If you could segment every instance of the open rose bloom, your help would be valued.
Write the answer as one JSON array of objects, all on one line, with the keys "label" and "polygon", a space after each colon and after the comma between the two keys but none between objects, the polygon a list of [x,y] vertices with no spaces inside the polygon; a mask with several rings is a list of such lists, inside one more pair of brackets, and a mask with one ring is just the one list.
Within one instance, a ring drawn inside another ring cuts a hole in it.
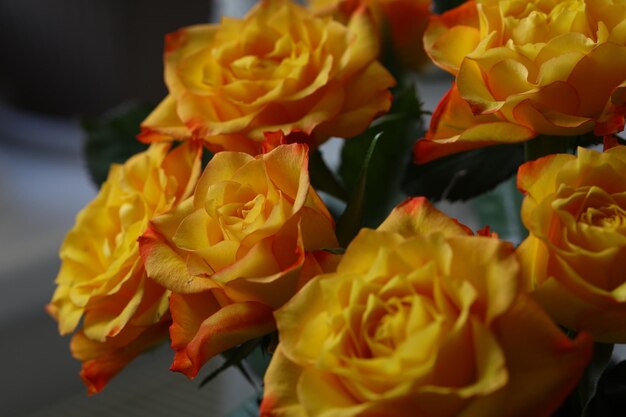
[{"label": "open rose bloom", "polygon": [[428,205],[423,199],[412,199],[398,207],[377,230],[363,229],[349,246],[335,273],[318,276],[276,313],[280,343],[265,377],[265,396],[261,409],[261,417],[368,416],[507,417],[550,416],[577,381],[591,353],[591,339],[583,334],[571,341],[520,288],[518,278],[519,266],[511,245],[492,238],[468,236],[466,229]]},{"label": "open rose bloom", "polygon": [[233,150],[255,154],[261,151],[266,132],[282,131],[285,135],[301,132],[309,137],[305,140],[313,147],[331,136],[351,137],[365,130],[373,119],[389,109],[391,98],[388,88],[394,85],[394,79],[377,60],[379,41],[369,15],[362,10],[354,14],[346,26],[336,21],[316,17],[310,12],[287,0],[263,0],[243,20],[224,18],[220,25],[199,25],[185,28],[167,36],[165,55],[165,80],[170,93],[142,124],[141,140],[148,142],[164,140],[194,138],[203,140],[212,151]]},{"label": "open rose bloom", "polygon": [[171,330],[172,346],[176,353],[172,368],[193,377],[207,360],[227,349],[270,332],[275,328],[273,311],[284,304],[312,275],[323,272],[324,259],[332,255],[323,253],[314,256],[313,251],[337,246],[332,218],[310,184],[307,171],[308,155],[305,144],[281,145],[273,151],[255,158],[244,153],[222,152],[214,156],[205,169],[199,181],[194,195],[169,213],[154,219],[149,230],[141,239],[141,251],[149,276],[161,285],[173,291],[170,302],[173,324]]},{"label": "open rose bloom", "polygon": [[533,296],[557,322],[572,329],[588,331],[598,340],[610,343],[626,343],[626,147],[620,146],[603,153],[582,149],[578,149],[578,157],[570,155],[551,155],[521,166],[517,184],[526,195],[522,210],[522,218],[530,234],[518,249],[526,283],[533,292]]},{"label": "open rose bloom", "polygon": [[415,144],[415,160],[421,163],[455,152],[493,144],[526,141],[538,135],[573,136],[592,132],[600,137],[623,130],[626,108],[626,4],[609,0],[588,1],[580,0],[518,1],[472,0],[439,16],[432,17],[424,38],[424,45],[434,63],[455,76],[455,83],[434,112],[426,137]]}]

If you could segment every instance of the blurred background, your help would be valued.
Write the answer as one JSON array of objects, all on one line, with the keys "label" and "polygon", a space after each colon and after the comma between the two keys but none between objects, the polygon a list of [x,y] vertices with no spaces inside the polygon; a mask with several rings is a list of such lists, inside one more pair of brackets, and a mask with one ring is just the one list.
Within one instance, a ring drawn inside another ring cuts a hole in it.
[{"label": "blurred background", "polygon": [[[164,0],[2,0],[0,4],[0,36],[3,40],[3,63],[0,67],[0,236],[3,240],[0,255],[0,354],[4,361],[0,378],[0,416],[20,417],[25,416],[226,416],[240,403],[254,396],[254,391],[235,370],[230,370],[199,391],[198,383],[167,371],[172,355],[166,346],[142,356],[118,376],[102,393],[89,399],[78,375],[80,364],[69,356],[69,337],[59,337],[55,322],[43,311],[54,290],[54,280],[59,264],[57,251],[76,214],[98,192],[88,176],[83,156],[84,135],[80,125],[80,119],[96,117],[121,104],[131,102],[157,103],[166,93],[162,78],[162,48],[164,35],[183,26],[218,20],[220,15],[237,16],[244,13],[254,1],[233,1],[187,0],[183,3]],[[449,80],[431,68],[418,81],[418,92],[426,110],[432,110],[449,85]],[[444,207],[450,215],[460,217],[473,228],[478,223],[464,204]],[[332,141],[322,149],[330,164],[338,163],[338,141]],[[219,366],[221,358],[210,365]]]}]

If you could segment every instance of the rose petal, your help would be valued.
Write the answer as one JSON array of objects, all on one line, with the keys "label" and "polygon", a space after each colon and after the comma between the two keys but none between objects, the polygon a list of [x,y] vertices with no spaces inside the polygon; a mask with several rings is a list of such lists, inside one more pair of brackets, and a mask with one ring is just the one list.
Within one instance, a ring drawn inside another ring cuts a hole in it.
[{"label": "rose petal", "polygon": [[216,355],[228,349],[252,339],[262,336],[272,331],[275,327],[271,308],[259,303],[247,302],[221,305],[211,292],[191,295],[183,295],[173,294],[170,306],[174,323],[170,331],[172,346],[176,352],[171,370],[183,373],[190,379],[194,378],[202,365]]}]

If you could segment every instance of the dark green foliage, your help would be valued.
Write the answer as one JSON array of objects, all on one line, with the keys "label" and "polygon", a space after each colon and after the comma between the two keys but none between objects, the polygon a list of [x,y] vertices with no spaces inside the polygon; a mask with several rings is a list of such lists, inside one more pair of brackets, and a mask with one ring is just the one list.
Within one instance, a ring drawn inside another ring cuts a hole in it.
[{"label": "dark green foliage", "polygon": [[113,110],[97,119],[82,120],[82,126],[86,134],[85,153],[88,170],[92,179],[96,185],[100,186],[107,178],[110,165],[114,163],[123,163],[131,156],[146,149],[148,147],[136,139],[140,124],[151,111],[151,107],[138,104],[128,104]]},{"label": "dark green foliage", "polygon": [[456,7],[464,3],[465,3],[466,0],[435,0],[433,1],[434,5],[434,12],[438,14],[440,14],[451,9]]},{"label": "dark green foliage", "polygon": [[626,413],[626,360],[616,364],[610,365],[602,375],[598,383],[596,393],[589,403],[584,417],[623,417]]},{"label": "dark green foliage", "polygon": [[411,158],[411,150],[416,138],[420,135],[422,111],[414,87],[411,86],[395,92],[392,107],[389,113],[374,122],[369,129],[357,137],[346,140],[342,150],[339,174],[347,190],[352,190],[353,194],[358,191],[358,186],[361,180],[361,170],[374,140],[378,136],[377,144],[368,162],[366,175],[367,179],[366,193],[363,197],[363,219],[360,226],[377,227],[380,223],[389,213],[393,207],[407,197],[400,188],[400,181]]},{"label": "dark green foliage", "polygon": [[407,194],[424,196],[433,201],[444,199],[452,201],[469,199],[490,190],[516,173],[517,169],[524,161],[524,148],[523,144],[492,146],[455,154],[420,165],[411,164],[403,181],[403,188]]}]

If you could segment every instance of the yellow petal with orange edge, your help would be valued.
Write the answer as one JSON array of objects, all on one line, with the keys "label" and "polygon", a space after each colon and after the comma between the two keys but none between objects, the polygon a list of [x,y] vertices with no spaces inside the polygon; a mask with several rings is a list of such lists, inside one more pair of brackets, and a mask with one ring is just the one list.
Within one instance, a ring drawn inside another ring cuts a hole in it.
[{"label": "yellow petal with orange edge", "polygon": [[141,261],[138,257],[134,267],[138,269],[133,275],[132,279],[125,282],[116,292],[102,296],[92,296],[86,308],[86,312],[83,325],[84,333],[89,339],[101,342],[105,341],[107,337],[111,337],[116,336],[125,325],[135,314],[144,296],[144,280],[146,280],[145,272],[140,265]]},{"label": "yellow petal with orange edge", "polygon": [[301,268],[297,286],[298,291],[314,278],[319,275],[335,272],[338,264],[341,259],[341,255],[334,254],[326,250],[318,250],[306,253],[304,261]]},{"label": "yellow petal with orange edge", "polygon": [[[482,308],[485,322],[490,323],[507,310],[511,306],[518,291],[518,283],[519,266],[514,254],[513,246],[509,243],[486,237],[460,236],[449,237],[448,242],[457,261],[451,263],[451,269],[449,275],[469,282],[478,293],[480,299],[489,301]],[[499,262],[492,262],[495,258]]]},{"label": "yellow petal with orange edge", "polygon": [[377,229],[378,230],[399,233],[407,238],[417,235],[421,235],[440,232],[447,236],[462,235],[472,235],[471,230],[457,221],[447,216],[430,204],[426,198],[422,197],[408,199],[394,208],[390,214]]},{"label": "yellow petal with orange edge", "polygon": [[[272,132],[280,130],[289,133],[300,131],[311,134],[318,125],[327,120],[332,120],[341,113],[346,94],[341,85],[336,81],[331,81],[326,86],[315,93],[296,102],[274,103],[265,106],[258,115],[250,129],[249,135],[257,140],[263,138],[264,132]],[[298,119],[295,123],[292,119]]]},{"label": "yellow petal with orange edge", "polygon": [[480,41],[480,36],[477,10],[475,1],[469,1],[440,15],[431,15],[429,24],[424,34],[424,49],[436,65],[449,72],[456,75],[464,58],[474,50]]},{"label": "yellow petal with orange edge", "polygon": [[626,68],[626,46],[609,43],[599,45],[580,60],[569,76],[567,82],[574,87],[579,94],[581,106],[577,113],[582,116],[597,117],[605,109],[607,98],[611,96],[614,89],[624,82],[624,68]]},{"label": "yellow petal with orange edge", "polygon": [[191,195],[194,191],[202,166],[202,144],[190,142],[181,144],[170,151],[165,157],[162,164],[163,170],[170,176],[175,178],[177,182],[177,187],[175,197],[179,203]]},{"label": "yellow petal with orange edge", "polygon": [[367,273],[372,263],[376,258],[381,248],[388,247],[396,247],[402,243],[405,238],[398,233],[385,231],[374,231],[370,229],[363,228],[352,241],[346,250],[341,262],[338,266],[338,272],[347,274],[354,273]]},{"label": "yellow petal with orange edge", "polygon": [[150,226],[147,231],[139,239],[141,256],[144,262],[148,276],[164,287],[178,293],[196,293],[220,286],[209,278],[192,275],[188,272],[187,263],[169,246],[161,235]]},{"label": "yellow petal with orange edge", "polygon": [[[537,201],[541,201],[551,194],[555,192],[558,186],[556,180],[558,173],[566,163],[575,159],[575,156],[564,154],[554,154],[525,163],[518,169],[517,182],[518,189],[524,193],[529,195]],[[544,140],[551,140],[547,138]]]},{"label": "yellow petal with orange edge", "polygon": [[526,417],[530,416],[547,417],[558,408],[577,383],[591,358],[593,341],[588,334],[580,333],[575,340],[570,340],[528,296],[523,294],[518,296],[512,308],[495,321],[494,332],[506,357],[507,369],[509,373],[508,383],[501,389],[488,396],[477,398],[458,417],[502,417],[502,410],[507,410],[507,417]]},{"label": "yellow petal with orange edge", "polygon": [[196,188],[194,206],[200,208],[205,206],[205,197],[207,194],[207,189],[212,185],[224,181],[229,181],[244,164],[249,163],[254,160],[254,157],[240,152],[218,152],[209,162],[200,177]]},{"label": "yellow petal with orange edge", "polygon": [[211,276],[214,280],[224,283],[226,292],[233,300],[248,301],[258,301],[277,309],[283,304],[298,290],[299,270],[303,263],[305,258],[301,234],[294,231],[298,226],[297,221],[292,220],[288,226],[282,229],[276,236],[261,241],[235,263]]},{"label": "yellow petal with orange edge", "polygon": [[548,257],[547,250],[544,243],[539,239],[534,236],[530,235],[520,244],[516,250],[516,255],[520,261],[521,271],[521,284],[525,292],[531,292],[537,286],[542,284],[547,277],[546,272]]},{"label": "yellow petal with orange edge", "polygon": [[[564,136],[581,135],[590,131],[594,125],[594,121],[586,117],[573,116],[553,109],[551,105],[545,105],[539,102],[534,102],[530,99],[521,101],[521,102],[513,107],[512,112],[513,117],[519,124],[527,126],[546,135],[557,136]],[[542,97],[547,97],[544,93]]]},{"label": "yellow petal with orange edge", "polygon": [[531,139],[537,134],[524,126],[506,122],[489,122],[469,127],[458,136],[438,140],[426,138],[418,140],[414,147],[414,160],[419,164],[425,163],[442,157],[461,152],[481,148],[486,146],[510,143],[518,143]]},{"label": "yellow petal with orange edge", "polygon": [[318,131],[328,136],[333,135],[345,138],[350,138],[362,132],[378,116],[387,112],[391,105],[391,95],[387,88],[395,87],[396,82],[392,75],[378,62],[373,62],[364,69],[356,74],[346,85],[346,94],[342,111],[334,120],[320,124]]},{"label": "yellow petal with orange edge", "polygon": [[74,303],[64,301],[69,297],[70,287],[66,286],[58,286],[55,291],[52,299],[50,303],[46,305],[46,310],[54,319],[58,321],[58,330],[61,335],[66,335],[74,331],[74,330],[80,321],[83,313],[83,308],[75,305]]},{"label": "yellow petal with orange edge", "polygon": [[100,392],[108,382],[112,378],[118,373],[131,361],[142,352],[166,340],[169,322],[163,322],[146,328],[126,327],[117,337],[101,342],[94,341],[87,338],[81,330],[72,337],[70,346],[73,356],[82,362],[81,377],[87,386],[89,395]]},{"label": "yellow petal with orange edge", "polygon": [[284,307],[275,312],[279,332],[281,336],[281,346],[284,355],[300,365],[308,365],[315,362],[320,348],[330,333],[326,318],[325,307],[318,301],[322,299],[322,291],[319,278],[311,281],[302,288],[296,297],[287,302]]},{"label": "yellow petal with orange edge", "polygon": [[501,143],[515,143],[525,141],[535,136],[535,132],[523,126],[501,120],[492,115],[485,115],[475,116],[467,102],[460,96],[457,86],[455,83],[442,99],[433,114],[428,132],[424,138],[417,141],[414,147],[414,159],[419,165],[444,156],[464,151]]},{"label": "yellow petal with orange edge", "polygon": [[300,227],[302,235],[307,237],[303,242],[305,251],[315,250],[322,248],[328,248],[330,249],[339,247],[335,234],[334,221],[325,213],[326,209],[322,211],[314,209],[309,206],[305,206],[300,209],[301,216]]},{"label": "yellow petal with orange edge", "polygon": [[272,356],[272,360],[265,374],[264,379],[265,390],[260,408],[260,417],[308,417],[297,396],[296,388],[302,372],[302,368],[296,365],[285,357],[282,351],[282,347],[280,343],[276,350]]},{"label": "yellow petal with orange edge", "polygon": [[347,78],[352,76],[370,62],[374,61],[378,54],[380,46],[378,34],[374,23],[370,14],[367,9],[363,7],[353,13],[348,24],[349,36],[352,37],[350,44],[350,48],[347,48],[344,54],[341,58],[341,67],[342,69],[341,76]]},{"label": "yellow petal with orange edge", "polygon": [[301,208],[307,198],[308,192],[309,177],[308,172],[308,146],[301,144],[292,144],[278,147],[268,153],[263,155],[263,159],[268,174],[272,182],[293,201],[293,211],[296,212]]},{"label": "yellow petal with orange edge", "polygon": [[612,308],[605,305],[595,305],[584,300],[579,295],[575,294],[554,278],[548,278],[543,284],[534,291],[531,295],[555,321],[567,327],[592,332],[595,340],[607,343],[626,343],[626,331],[622,324],[626,319],[626,308],[622,305],[615,303]]},{"label": "yellow petal with orange edge", "polygon": [[[495,98],[490,86],[485,85],[484,80],[488,76],[483,71],[480,63],[473,59],[468,58],[463,61],[456,79],[456,85],[461,96],[469,105],[471,112],[476,115],[493,113],[500,109],[504,104],[504,100]],[[516,68],[522,64],[517,64]],[[506,84],[506,80],[504,83],[499,84]]]},{"label": "yellow petal with orange edge", "polygon": [[341,383],[336,376],[322,371],[314,367],[307,367],[302,372],[297,385],[297,391],[299,400],[309,416],[322,417],[356,417],[362,415],[370,406],[369,402],[360,403]]},{"label": "yellow petal with orange edge", "polygon": [[[191,340],[173,340],[176,333],[172,333],[173,344],[177,352],[171,370],[181,372],[191,379],[195,377],[201,366],[214,356],[228,349],[271,332],[275,327],[272,309],[265,305],[253,302],[246,302],[224,305],[201,322]],[[189,321],[185,314],[198,314],[195,310],[183,306],[186,302],[186,295],[177,295],[172,297],[170,306],[175,323],[185,323]],[[191,297],[197,298],[203,295],[199,294]]]},{"label": "yellow petal with orange edge", "polygon": [[[191,133],[187,127],[178,115],[176,99],[170,94],[155,108],[141,124],[142,132],[139,136],[141,140],[150,142],[154,141],[158,138],[165,138],[168,136],[178,139],[185,139],[191,136]],[[155,135],[152,133],[154,129],[158,129],[159,134]]]}]

